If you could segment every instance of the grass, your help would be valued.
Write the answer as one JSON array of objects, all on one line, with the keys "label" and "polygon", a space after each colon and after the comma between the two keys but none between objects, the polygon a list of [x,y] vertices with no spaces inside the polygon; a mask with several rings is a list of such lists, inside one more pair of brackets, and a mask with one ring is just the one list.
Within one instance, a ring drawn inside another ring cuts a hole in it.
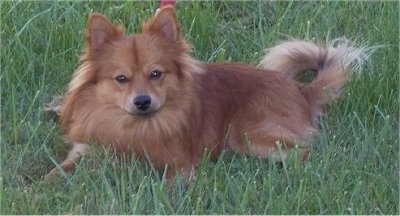
[{"label": "grass", "polygon": [[256,64],[261,57],[263,48],[276,44],[285,35],[312,40],[321,40],[345,36],[354,39],[365,45],[386,45],[374,53],[361,75],[350,82],[342,98],[333,105],[321,123],[323,134],[321,143],[315,145],[312,156],[306,163],[300,163],[295,155],[280,167],[272,162],[226,152],[215,164],[204,160],[195,181],[188,185],[179,181],[169,188],[162,179],[163,174],[138,161],[118,158],[106,150],[96,149],[94,155],[83,159],[73,175],[63,175],[57,182],[43,183],[41,177],[65,156],[68,146],[63,143],[56,119],[42,112],[43,105],[51,100],[52,96],[64,92],[75,68],[84,44],[84,31],[88,15],[94,11],[102,12],[115,22],[123,23],[129,33],[140,31],[140,22],[153,15],[158,2],[99,2],[49,1],[43,2],[23,1],[3,2],[1,4],[1,44],[0,49],[1,79],[1,169],[0,214],[399,214],[399,8],[399,2],[377,1],[373,2],[351,1],[274,2],[254,1],[233,2],[229,1],[179,2],[177,8],[185,36],[194,46],[193,55],[206,62],[223,61],[239,61]]}]

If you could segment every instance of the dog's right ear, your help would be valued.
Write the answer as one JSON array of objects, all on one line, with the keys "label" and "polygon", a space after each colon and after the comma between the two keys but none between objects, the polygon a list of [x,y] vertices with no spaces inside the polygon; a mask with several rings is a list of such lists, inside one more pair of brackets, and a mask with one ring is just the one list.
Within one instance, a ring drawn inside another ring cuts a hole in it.
[{"label": "dog's right ear", "polygon": [[180,27],[176,16],[175,9],[171,6],[166,6],[162,8],[161,8],[154,17],[150,19],[142,25],[142,28],[143,32],[151,34],[156,34],[171,42],[176,43],[181,42]]},{"label": "dog's right ear", "polygon": [[118,39],[123,36],[124,32],[122,26],[116,26],[114,25],[102,15],[98,13],[95,13],[90,16],[88,23],[88,26],[86,38],[88,42],[89,48],[92,50],[99,50],[106,44]]}]

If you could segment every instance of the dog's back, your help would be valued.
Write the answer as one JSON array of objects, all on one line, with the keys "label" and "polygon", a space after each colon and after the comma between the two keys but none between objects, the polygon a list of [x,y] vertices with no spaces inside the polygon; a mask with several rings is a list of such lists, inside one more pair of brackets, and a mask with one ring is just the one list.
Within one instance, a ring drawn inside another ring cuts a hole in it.
[{"label": "dog's back", "polygon": [[271,156],[279,161],[287,156],[279,154],[276,142],[281,143],[283,152],[297,145],[307,148],[309,144],[309,137],[318,133],[313,124],[310,105],[296,81],[274,71],[265,70],[252,66],[236,63],[218,63],[206,65],[206,74],[202,74],[201,84],[202,88],[201,99],[203,114],[203,128],[204,134],[208,134],[201,143],[218,143],[225,148],[234,150],[242,153],[264,157]]},{"label": "dog's back", "polygon": [[[202,97],[204,122],[203,130],[208,134],[214,134],[217,139],[204,142],[219,143],[225,143],[227,148],[236,150],[243,153],[265,157],[272,157],[278,160],[284,160],[289,150],[297,146],[305,158],[308,153],[310,144],[319,137],[319,131],[317,123],[317,116],[321,115],[328,104],[338,97],[351,74],[368,56],[365,48],[355,48],[348,40],[335,41],[335,47],[333,42],[319,46],[305,41],[296,40],[284,42],[270,49],[268,54],[261,60],[260,67],[266,70],[243,64],[233,63],[220,63],[207,65],[206,73],[202,75]],[[316,78],[309,83],[302,83],[298,81],[299,76],[308,69],[316,72]]]}]

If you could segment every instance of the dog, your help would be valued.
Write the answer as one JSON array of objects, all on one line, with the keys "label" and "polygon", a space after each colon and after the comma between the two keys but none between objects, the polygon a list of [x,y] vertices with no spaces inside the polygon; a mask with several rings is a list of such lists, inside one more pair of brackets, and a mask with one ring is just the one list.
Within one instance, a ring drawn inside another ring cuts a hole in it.
[{"label": "dog", "polygon": [[[215,161],[223,150],[235,151],[243,154],[282,161],[286,159],[292,150],[299,151],[303,160],[308,157],[311,143],[319,138],[318,117],[322,115],[329,104],[339,97],[346,83],[354,72],[359,62],[366,59],[365,48],[356,48],[351,41],[343,39],[336,43],[317,44],[297,39],[285,41],[269,49],[258,67],[240,63],[204,63],[190,56],[191,46],[182,38],[180,25],[173,8],[168,5],[143,24],[141,33],[126,36],[122,27],[112,23],[100,14],[92,14],[89,18],[86,37],[86,48],[81,58],[81,64],[74,74],[60,109],[60,122],[64,139],[73,146],[60,166],[64,171],[72,171],[80,158],[88,152],[89,143],[108,147],[123,155],[133,155],[143,161],[148,161],[159,170],[167,169],[167,178],[172,179],[177,173],[187,179],[193,178],[196,169],[204,154],[209,153],[211,161]],[[316,72],[315,78],[309,83],[300,82],[299,78],[307,69]],[[46,177],[54,176],[60,169],[54,168]]]}]

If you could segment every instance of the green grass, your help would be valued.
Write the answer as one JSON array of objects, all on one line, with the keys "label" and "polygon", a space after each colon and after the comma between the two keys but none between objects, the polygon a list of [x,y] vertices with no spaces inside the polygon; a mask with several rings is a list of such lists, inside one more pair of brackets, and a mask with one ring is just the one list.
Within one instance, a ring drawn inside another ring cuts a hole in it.
[{"label": "green grass", "polygon": [[74,174],[61,176],[59,180],[45,184],[40,178],[54,166],[54,161],[61,162],[69,147],[63,143],[56,119],[42,111],[43,105],[51,100],[52,96],[64,92],[74,70],[83,47],[86,21],[89,14],[95,11],[103,13],[116,22],[123,23],[129,33],[140,31],[140,23],[153,14],[158,2],[69,2],[57,1],[41,2],[25,1],[20,2],[0,2],[1,28],[0,62],[1,66],[1,192],[1,205],[0,214],[399,214],[399,13],[399,3],[382,1],[368,2],[355,1],[347,2],[243,2],[220,1],[198,2],[179,2],[177,8],[185,36],[194,46],[194,56],[206,62],[223,61],[239,61],[256,64],[261,57],[263,49],[276,43],[286,35],[313,40],[322,40],[344,36],[357,40],[364,45],[387,45],[374,53],[361,76],[350,82],[342,98],[333,105],[321,123],[323,134],[321,143],[315,145],[312,156],[306,163],[298,163],[297,157],[292,157],[280,167],[272,162],[226,152],[216,163],[203,162],[195,181],[188,185],[179,181],[169,188],[162,179],[163,173],[155,171],[147,164],[117,158],[105,150],[96,148],[95,154],[82,160]]}]

